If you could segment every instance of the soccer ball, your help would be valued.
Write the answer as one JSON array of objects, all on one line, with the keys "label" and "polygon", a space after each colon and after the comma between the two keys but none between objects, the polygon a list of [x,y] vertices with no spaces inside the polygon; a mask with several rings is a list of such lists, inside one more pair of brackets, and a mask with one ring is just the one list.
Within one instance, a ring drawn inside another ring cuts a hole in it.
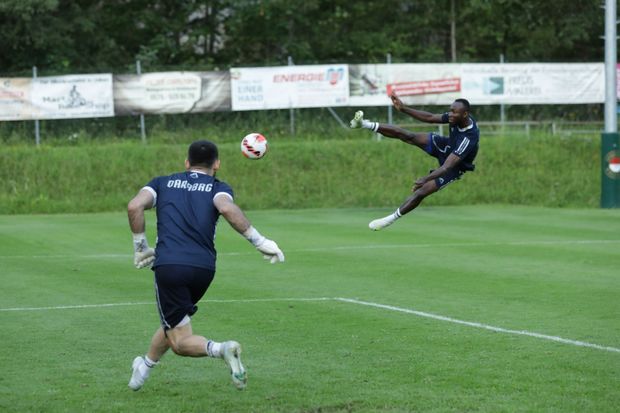
[{"label": "soccer ball", "polygon": [[259,159],[263,157],[266,153],[268,149],[268,144],[267,140],[264,136],[259,133],[252,133],[247,135],[242,139],[241,144],[241,151],[244,156],[250,159]]}]

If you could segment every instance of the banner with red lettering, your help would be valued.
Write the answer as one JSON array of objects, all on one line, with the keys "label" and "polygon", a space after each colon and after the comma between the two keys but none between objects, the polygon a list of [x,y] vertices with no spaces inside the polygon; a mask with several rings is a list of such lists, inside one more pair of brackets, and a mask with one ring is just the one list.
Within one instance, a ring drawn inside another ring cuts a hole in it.
[{"label": "banner with red lettering", "polygon": [[393,91],[400,96],[405,103],[417,105],[448,105],[461,95],[462,83],[461,64],[360,64],[358,65],[349,65],[350,77],[350,106],[373,106],[392,105],[389,96]]},{"label": "banner with red lettering", "polygon": [[349,71],[347,65],[339,64],[332,65],[288,66],[253,68],[234,68],[230,69],[231,79],[231,87],[232,107],[233,111],[271,109],[300,108],[343,106],[349,105]]}]

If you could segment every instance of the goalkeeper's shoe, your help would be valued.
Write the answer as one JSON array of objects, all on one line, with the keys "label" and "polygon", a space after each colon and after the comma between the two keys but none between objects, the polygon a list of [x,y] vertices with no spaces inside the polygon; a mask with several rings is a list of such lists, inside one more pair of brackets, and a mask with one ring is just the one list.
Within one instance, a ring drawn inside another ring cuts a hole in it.
[{"label": "goalkeeper's shoe", "polygon": [[369,224],[369,228],[372,230],[377,231],[382,229],[390,225],[396,220],[393,216],[394,215],[389,215],[389,216],[371,221]]},{"label": "goalkeeper's shoe", "polygon": [[139,356],[134,359],[132,366],[133,372],[128,385],[132,390],[136,391],[140,389],[143,385],[146,380],[149,376],[150,372],[150,368],[146,364],[143,357]]},{"label": "goalkeeper's shoe", "polygon": [[222,356],[223,358],[229,366],[231,371],[231,375],[233,383],[237,389],[242,390],[246,387],[247,381],[247,374],[240,360],[241,347],[239,343],[235,341],[227,341],[222,344]]},{"label": "goalkeeper's shoe", "polygon": [[364,115],[363,111],[357,111],[354,116],[352,120],[350,122],[350,128],[354,129],[361,128],[362,128],[363,116]]}]

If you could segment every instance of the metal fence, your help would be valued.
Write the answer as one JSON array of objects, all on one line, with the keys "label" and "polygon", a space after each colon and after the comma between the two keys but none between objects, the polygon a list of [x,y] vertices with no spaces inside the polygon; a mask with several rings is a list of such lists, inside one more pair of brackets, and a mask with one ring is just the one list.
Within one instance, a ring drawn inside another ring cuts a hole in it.
[{"label": "metal fence", "polygon": [[[556,136],[590,136],[600,134],[604,125],[603,121],[574,122],[568,121],[494,121],[492,122],[478,122],[479,128],[483,130],[484,136],[521,135],[529,138],[534,133],[541,133],[550,134]],[[428,125],[418,123],[414,124],[400,124],[401,127],[415,131],[428,131]],[[447,125],[441,124],[437,126],[437,132],[441,135],[447,135]]]}]

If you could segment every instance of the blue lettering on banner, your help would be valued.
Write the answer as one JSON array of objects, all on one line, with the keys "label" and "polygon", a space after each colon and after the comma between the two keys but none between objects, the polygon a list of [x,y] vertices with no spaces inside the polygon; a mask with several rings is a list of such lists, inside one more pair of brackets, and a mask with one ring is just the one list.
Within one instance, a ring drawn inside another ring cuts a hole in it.
[{"label": "blue lettering on banner", "polygon": [[212,190],[213,184],[197,183],[191,184],[186,180],[175,179],[177,180],[170,180],[166,183],[168,188],[177,189],[184,189],[191,192],[196,192],[194,191],[203,192],[211,192]]}]

